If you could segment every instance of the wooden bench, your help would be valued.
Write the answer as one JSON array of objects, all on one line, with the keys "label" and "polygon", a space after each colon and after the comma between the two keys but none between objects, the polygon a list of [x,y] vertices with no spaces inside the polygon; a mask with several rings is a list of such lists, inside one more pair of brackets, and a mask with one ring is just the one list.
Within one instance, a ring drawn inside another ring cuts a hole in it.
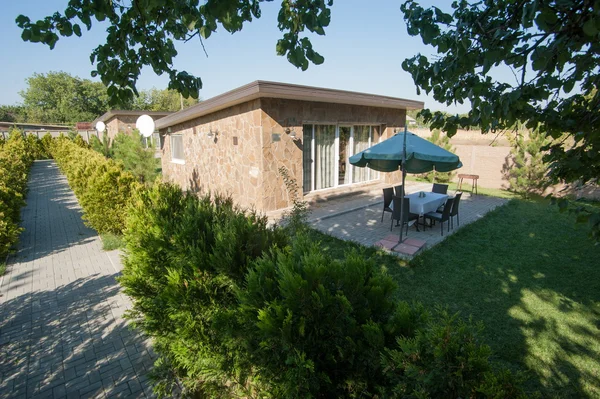
[{"label": "wooden bench", "polygon": [[458,174],[459,182],[458,186],[458,190],[461,191],[463,180],[464,179],[472,179],[472,185],[471,194],[473,194],[473,190],[477,195],[477,191],[479,175],[471,174]]}]

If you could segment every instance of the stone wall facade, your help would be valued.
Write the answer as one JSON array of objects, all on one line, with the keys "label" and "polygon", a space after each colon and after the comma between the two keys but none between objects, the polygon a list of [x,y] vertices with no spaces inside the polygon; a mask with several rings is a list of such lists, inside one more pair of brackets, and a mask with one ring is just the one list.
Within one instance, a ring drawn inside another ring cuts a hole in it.
[{"label": "stone wall facade", "polygon": [[[258,100],[254,100],[170,127],[171,132],[161,131],[164,136],[164,144],[162,150],[162,171],[164,180],[176,183],[184,189],[200,193],[208,193],[231,195],[236,203],[245,208],[263,209],[261,165],[262,148],[261,135],[261,113]],[[171,136],[182,133],[185,163],[173,162],[171,150]],[[212,137],[207,136],[212,130]]]},{"label": "stone wall facade", "polygon": [[[197,191],[230,194],[240,206],[265,211],[270,211],[292,206],[292,201],[279,170],[280,166],[285,167],[301,188],[303,177],[303,125],[308,124],[366,124],[382,126],[383,139],[390,137],[397,130],[403,129],[406,111],[397,109],[266,98],[261,98],[176,125],[170,127],[170,131],[160,131],[165,137],[162,153],[163,176],[165,180],[175,182],[183,188]],[[170,137],[174,134],[183,134],[185,164],[174,163],[171,158]],[[395,183],[400,180],[400,173],[383,174],[376,184],[383,180]],[[215,139],[207,139],[208,130],[218,131]],[[336,192],[336,188],[323,191]],[[297,136],[292,138],[291,131]]]},{"label": "stone wall facade", "polygon": [[112,117],[105,122],[106,126],[106,132],[111,143],[119,132],[128,133],[135,129],[136,121],[139,116],[133,115],[120,115]]}]

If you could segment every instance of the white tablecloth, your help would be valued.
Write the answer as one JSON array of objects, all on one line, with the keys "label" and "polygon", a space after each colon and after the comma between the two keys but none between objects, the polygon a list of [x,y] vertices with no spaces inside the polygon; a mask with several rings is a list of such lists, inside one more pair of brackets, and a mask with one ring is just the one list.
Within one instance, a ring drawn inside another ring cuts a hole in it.
[{"label": "white tablecloth", "polygon": [[422,215],[431,212],[435,212],[439,207],[445,203],[448,198],[448,195],[429,192],[425,192],[425,197],[419,197],[419,192],[406,195],[407,198],[410,198],[410,212],[415,214]]}]

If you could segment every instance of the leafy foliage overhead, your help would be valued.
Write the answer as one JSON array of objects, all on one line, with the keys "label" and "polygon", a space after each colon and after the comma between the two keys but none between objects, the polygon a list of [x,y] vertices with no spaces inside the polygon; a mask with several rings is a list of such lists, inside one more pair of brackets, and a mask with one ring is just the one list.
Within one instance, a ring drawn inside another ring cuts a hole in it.
[{"label": "leafy foliage overhead", "polygon": [[[550,164],[550,176],[553,181],[585,182],[600,176],[600,95],[596,89],[599,83],[600,47],[600,2],[588,0],[486,0],[477,2],[457,1],[452,3],[453,13],[449,14],[437,7],[423,8],[414,0],[406,0],[401,7],[409,34],[421,37],[425,44],[433,46],[437,51],[437,55],[429,58],[420,54],[406,60],[402,65],[412,76],[419,90],[432,93],[435,100],[445,104],[470,102],[473,109],[465,116],[450,116],[425,110],[422,114],[432,128],[442,128],[452,136],[459,127],[479,125],[484,132],[511,128],[519,122],[524,123],[530,130],[539,129],[545,135],[555,139],[567,136],[568,142],[552,142],[545,160]],[[514,82],[502,81],[494,78],[498,69],[508,69],[514,73]]]},{"label": "leafy foliage overhead", "polygon": [[[167,2],[154,0],[110,1],[106,0],[96,1],[71,0],[63,13],[57,12],[38,21],[32,21],[27,16],[19,15],[15,21],[22,30],[22,40],[43,43],[53,49],[60,37],[81,36],[83,27],[90,31],[94,21],[108,21],[110,25],[107,30],[106,43],[100,45],[91,53],[90,60],[96,67],[91,76],[100,76],[107,88],[112,105],[129,101],[137,94],[136,83],[143,66],[150,66],[157,75],[168,74],[170,79],[169,88],[177,90],[185,97],[197,98],[202,84],[201,79],[186,72],[175,69],[173,62],[177,52],[174,42],[191,40],[198,36],[199,40],[206,39],[221,25],[226,31],[233,33],[242,30],[244,23],[261,16],[260,0],[175,0]],[[301,37],[305,29],[323,36],[330,21],[330,9],[334,0],[283,0],[278,17],[278,27],[284,34],[277,42],[276,50],[278,55],[285,55],[294,66],[306,70],[310,62],[321,64],[325,59],[313,49],[308,37]]]}]

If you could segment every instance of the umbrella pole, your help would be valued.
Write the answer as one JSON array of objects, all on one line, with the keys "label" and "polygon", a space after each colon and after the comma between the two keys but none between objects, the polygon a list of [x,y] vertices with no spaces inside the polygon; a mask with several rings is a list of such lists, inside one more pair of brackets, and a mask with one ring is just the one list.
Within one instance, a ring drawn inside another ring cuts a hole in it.
[{"label": "umbrella pole", "polygon": [[406,169],[405,171],[406,153],[406,145],[407,127],[405,123],[405,128],[403,141],[402,164],[401,162],[402,174],[402,178],[401,201],[401,210],[400,214],[401,218],[401,226],[399,239],[399,243],[403,243],[403,237],[404,215],[405,210],[404,207],[405,183]]}]

